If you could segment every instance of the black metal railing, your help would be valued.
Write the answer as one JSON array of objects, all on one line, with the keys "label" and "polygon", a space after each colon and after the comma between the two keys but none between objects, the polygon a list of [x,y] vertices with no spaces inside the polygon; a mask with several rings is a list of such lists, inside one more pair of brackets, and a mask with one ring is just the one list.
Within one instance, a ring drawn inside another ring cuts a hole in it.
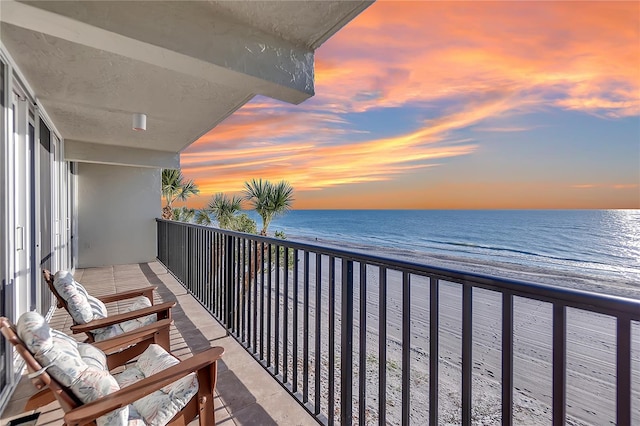
[{"label": "black metal railing", "polygon": [[182,223],[158,220],[158,258],[227,329],[321,424],[428,424],[525,423],[533,416],[559,426],[571,419],[594,424],[615,423],[622,426],[640,422],[640,301],[582,291],[490,277],[342,250]]}]

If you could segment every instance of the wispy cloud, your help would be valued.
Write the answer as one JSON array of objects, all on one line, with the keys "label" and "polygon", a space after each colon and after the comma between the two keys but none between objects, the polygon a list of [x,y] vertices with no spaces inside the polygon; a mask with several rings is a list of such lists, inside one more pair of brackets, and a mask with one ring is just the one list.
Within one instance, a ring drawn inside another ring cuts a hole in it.
[{"label": "wispy cloud", "polygon": [[[297,107],[257,97],[188,149],[181,157],[184,173],[198,181],[205,195],[220,191],[239,191],[244,181],[253,177],[289,180],[299,192],[357,183],[387,181],[408,173],[443,164],[479,151],[478,142],[458,134],[464,128],[485,133],[526,132],[534,130],[544,124],[511,124],[505,119],[539,111],[554,109],[577,111],[610,119],[640,115],[640,4],[633,2],[388,2],[378,1],[318,50],[316,58],[316,96]],[[420,112],[401,126],[388,125],[382,138],[356,119],[391,107]],[[591,183],[571,187],[590,188]]]},{"label": "wispy cloud", "polygon": [[571,188],[582,189],[593,189],[595,188],[614,189],[620,190],[625,189],[630,189],[639,188],[640,184],[634,183],[621,183],[617,184],[581,184],[571,185]]},{"label": "wispy cloud", "polygon": [[511,126],[507,127],[475,127],[474,129],[475,131],[496,133],[519,132],[524,132],[532,130],[538,127],[535,126]]}]

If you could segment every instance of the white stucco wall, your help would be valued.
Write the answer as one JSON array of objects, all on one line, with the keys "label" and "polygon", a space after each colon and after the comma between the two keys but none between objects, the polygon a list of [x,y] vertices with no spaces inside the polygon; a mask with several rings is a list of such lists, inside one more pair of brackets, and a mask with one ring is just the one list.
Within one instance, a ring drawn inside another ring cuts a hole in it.
[{"label": "white stucco wall", "polygon": [[78,267],[82,268],[108,265],[147,262],[156,258],[156,227],[155,218],[161,215],[160,170],[156,169],[86,163],[78,163]]}]

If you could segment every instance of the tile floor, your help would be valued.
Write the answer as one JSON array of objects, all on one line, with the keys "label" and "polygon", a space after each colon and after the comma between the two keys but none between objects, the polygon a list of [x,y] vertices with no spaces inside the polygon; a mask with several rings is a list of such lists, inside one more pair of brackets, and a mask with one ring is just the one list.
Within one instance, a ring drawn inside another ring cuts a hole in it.
[{"label": "tile floor", "polygon": [[[227,336],[223,327],[157,262],[139,264],[123,265],[77,270],[74,277],[86,287],[89,292],[96,295],[151,285],[159,286],[155,296],[157,302],[176,300],[178,305],[172,311],[174,322],[171,331],[171,343],[172,353],[182,359],[212,346],[221,346],[226,349],[219,367],[217,390],[218,396],[215,401],[216,423],[220,425],[317,425],[316,421],[231,337]],[[24,411],[25,402],[36,390],[24,376],[0,418],[0,426],[7,425],[10,420],[30,414]],[[61,425],[63,412],[55,402],[35,410],[41,414],[36,425]],[[51,327],[70,333],[71,317],[62,309],[57,309],[51,320]],[[117,313],[124,305],[111,304],[107,307],[113,313]],[[192,424],[198,424],[196,419]]]}]

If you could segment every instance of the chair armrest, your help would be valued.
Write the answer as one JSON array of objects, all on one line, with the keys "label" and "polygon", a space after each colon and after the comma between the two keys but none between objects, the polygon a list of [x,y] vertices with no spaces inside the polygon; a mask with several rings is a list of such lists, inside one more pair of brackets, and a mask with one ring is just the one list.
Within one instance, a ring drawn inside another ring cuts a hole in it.
[{"label": "chair armrest", "polygon": [[92,343],[93,346],[99,349],[109,356],[108,354],[122,350],[132,345],[134,345],[150,338],[161,329],[168,327],[173,323],[173,319],[164,319],[151,324],[138,328],[115,337],[97,342]]},{"label": "chair armrest", "polygon": [[225,351],[223,347],[213,347],[161,372],[148,377],[122,389],[90,403],[85,404],[66,413],[64,417],[65,422],[68,426],[89,424],[99,417],[116,409],[126,406],[139,399],[189,374],[210,366],[218,361]]},{"label": "chair armrest", "polygon": [[177,302],[167,302],[160,304],[145,308],[120,314],[113,315],[106,318],[91,321],[85,324],[79,324],[71,327],[72,332],[75,333],[91,332],[93,330],[124,322],[125,321],[153,314],[159,314],[157,319],[162,319],[171,318],[171,308],[175,306]]},{"label": "chair armrest", "polygon": [[116,302],[117,301],[125,300],[140,296],[146,296],[151,302],[153,305],[153,291],[157,290],[157,285],[148,287],[126,291],[105,295],[95,297],[100,300],[104,303]]}]

